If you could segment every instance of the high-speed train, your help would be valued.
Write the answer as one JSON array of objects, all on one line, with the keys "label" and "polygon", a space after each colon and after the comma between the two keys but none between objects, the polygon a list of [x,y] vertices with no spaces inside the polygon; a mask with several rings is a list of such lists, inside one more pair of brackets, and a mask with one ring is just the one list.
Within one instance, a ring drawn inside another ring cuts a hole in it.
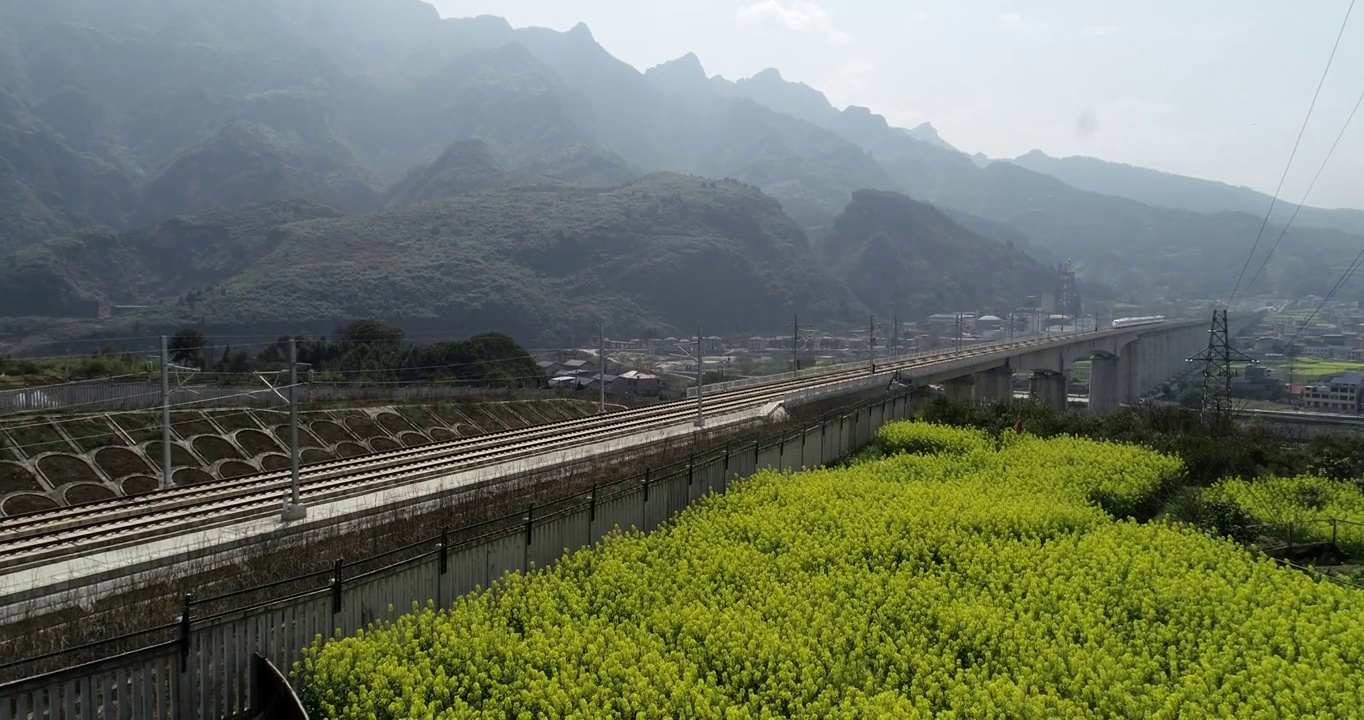
[{"label": "high-speed train", "polygon": [[1122,318],[1112,320],[1111,327],[1118,328],[1159,323],[1166,321],[1164,316],[1148,316],[1144,317]]}]

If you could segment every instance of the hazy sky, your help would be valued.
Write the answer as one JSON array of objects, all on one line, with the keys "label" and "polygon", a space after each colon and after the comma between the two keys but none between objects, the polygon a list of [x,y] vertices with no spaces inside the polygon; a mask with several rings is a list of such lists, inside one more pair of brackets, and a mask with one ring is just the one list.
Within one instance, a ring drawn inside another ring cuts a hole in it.
[{"label": "hazy sky", "polygon": [[[566,30],[582,20],[609,52],[642,70],[694,50],[710,73],[736,80],[768,67],[824,91],[836,106],[865,105],[903,127],[930,120],[946,140],[965,151],[1010,158],[1035,148],[1056,156],[1083,154],[1274,191],[1350,0],[1151,0],[1144,2],[1077,0],[816,0],[429,0],[446,16],[500,14],[517,26],[534,25]],[[1353,14],[1287,182],[1285,198],[1297,203],[1364,87],[1364,6]],[[1308,205],[1364,207],[1364,114],[1361,110],[1311,195]]]}]

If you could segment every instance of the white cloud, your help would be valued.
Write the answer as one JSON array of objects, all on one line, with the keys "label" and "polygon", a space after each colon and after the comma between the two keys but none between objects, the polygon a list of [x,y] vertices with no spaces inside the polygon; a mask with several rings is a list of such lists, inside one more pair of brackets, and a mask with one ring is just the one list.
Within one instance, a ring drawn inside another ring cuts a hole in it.
[{"label": "white cloud", "polygon": [[851,58],[841,65],[835,76],[828,80],[829,99],[837,105],[857,104],[861,97],[861,93],[871,85],[870,81],[877,70],[876,63],[868,56],[860,55]]},{"label": "white cloud", "polygon": [[1028,18],[1014,12],[1006,12],[998,16],[997,25],[1006,32],[1017,34],[1042,34],[1050,31],[1050,24],[1045,21]]},{"label": "white cloud", "polygon": [[839,46],[853,42],[853,36],[836,28],[829,14],[821,7],[815,3],[798,0],[785,4],[779,0],[763,0],[739,9],[736,15],[736,22],[740,27],[775,28],[795,32],[811,32],[823,35],[830,42]]},{"label": "white cloud", "polygon": [[839,69],[839,74],[842,78],[863,80],[869,75],[876,71],[876,65],[870,57],[862,56],[857,56],[843,64],[843,67]]},{"label": "white cloud", "polygon": [[1083,28],[1079,32],[1079,36],[1089,38],[1106,37],[1111,36],[1117,33],[1117,28],[1113,26],[1088,26]]}]

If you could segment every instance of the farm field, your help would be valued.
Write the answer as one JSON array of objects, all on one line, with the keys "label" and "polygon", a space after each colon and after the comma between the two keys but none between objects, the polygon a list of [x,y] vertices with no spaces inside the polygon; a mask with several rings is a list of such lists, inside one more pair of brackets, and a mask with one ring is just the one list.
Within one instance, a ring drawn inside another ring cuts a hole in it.
[{"label": "farm field", "polygon": [[1231,504],[1249,517],[1264,535],[1287,541],[1291,539],[1297,542],[1330,542],[1351,557],[1364,557],[1364,493],[1356,483],[1307,476],[1290,478],[1263,478],[1250,482],[1239,479],[1226,479],[1203,492],[1206,499]]},{"label": "farm field", "polygon": [[1335,375],[1350,373],[1364,373],[1364,364],[1346,361],[1327,360],[1299,357],[1290,361],[1286,359],[1266,366],[1273,368],[1276,376],[1285,382],[1289,380],[1291,367],[1293,380],[1298,383]]},{"label": "farm field", "polygon": [[1364,595],[1260,559],[1228,540],[1214,539],[1191,527],[1135,522],[1180,479],[1181,462],[1141,448],[1064,437],[1048,440],[900,422],[883,428],[876,447],[850,466],[785,475],[767,472],[697,504],[654,534],[623,533],[529,576],[508,576],[491,590],[467,596],[446,612],[426,609],[353,637],[317,644],[293,671],[305,701],[316,716],[353,718],[632,716],[637,717],[928,717],[936,715],[1046,717],[1340,717],[1355,712],[1364,697]]}]

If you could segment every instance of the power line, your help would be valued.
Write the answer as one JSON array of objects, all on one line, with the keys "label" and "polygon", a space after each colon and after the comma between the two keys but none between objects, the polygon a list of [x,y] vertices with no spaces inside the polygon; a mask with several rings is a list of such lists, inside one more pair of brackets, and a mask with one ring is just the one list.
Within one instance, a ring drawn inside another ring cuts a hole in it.
[{"label": "power line", "polygon": [[1254,243],[1228,300],[1228,307],[1232,306],[1233,301],[1261,240],[1295,157],[1319,96],[1321,89],[1328,74],[1356,0],[1351,0],[1325,67],[1290,155]]},{"label": "power line", "polygon": [[1305,330],[1325,306],[1358,269],[1364,261],[1364,249],[1362,249],[1330,290],[1289,341],[1288,345],[1295,343]]},{"label": "power line", "polygon": [[1300,201],[1280,233],[1274,244],[1266,255],[1256,273],[1246,285],[1247,293],[1264,270],[1302,208],[1344,135],[1364,100],[1364,92],[1362,92],[1357,100],[1345,122]]}]

